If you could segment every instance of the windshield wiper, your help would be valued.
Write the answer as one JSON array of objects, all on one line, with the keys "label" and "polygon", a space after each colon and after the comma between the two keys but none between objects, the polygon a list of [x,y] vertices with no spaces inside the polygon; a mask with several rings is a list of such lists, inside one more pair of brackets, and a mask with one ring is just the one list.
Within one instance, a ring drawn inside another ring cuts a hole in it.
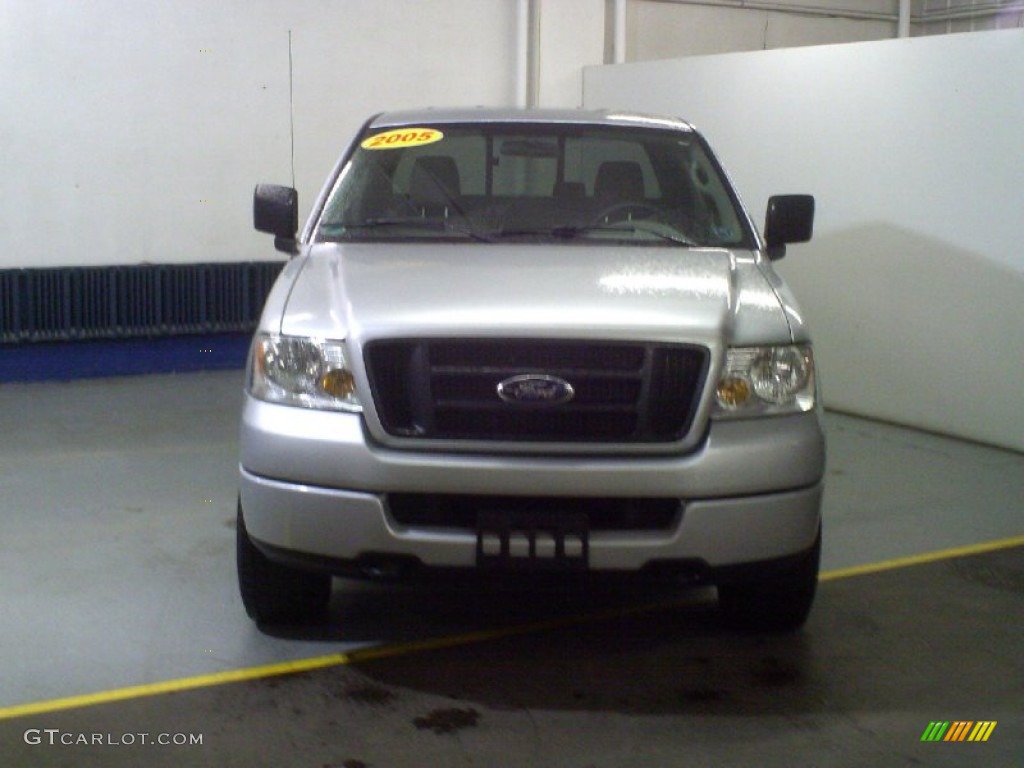
[{"label": "windshield wiper", "polygon": [[348,230],[366,230],[390,227],[407,227],[457,233],[482,242],[492,242],[492,239],[469,228],[455,224],[449,219],[424,218],[419,216],[368,219],[360,222],[342,223],[323,225],[323,229],[327,230],[338,236]]},{"label": "windshield wiper", "polygon": [[697,246],[696,243],[680,235],[676,235],[645,227],[638,227],[632,223],[596,223],[580,226],[565,226],[553,228],[550,232],[555,237],[566,239],[572,239],[591,232],[608,232],[639,233],[652,235],[662,240],[689,247]]}]

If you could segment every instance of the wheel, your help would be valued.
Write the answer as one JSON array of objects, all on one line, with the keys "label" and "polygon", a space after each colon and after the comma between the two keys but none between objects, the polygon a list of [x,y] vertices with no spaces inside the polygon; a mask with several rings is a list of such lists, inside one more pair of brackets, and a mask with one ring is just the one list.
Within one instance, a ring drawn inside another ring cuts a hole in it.
[{"label": "wheel", "polygon": [[754,631],[784,632],[797,630],[804,624],[809,614],[815,595],[818,577],[821,547],[821,527],[812,548],[802,556],[798,563],[782,571],[772,572],[760,577],[747,577],[739,581],[722,583],[719,587],[719,608],[725,622],[730,628]]},{"label": "wheel", "polygon": [[331,595],[331,578],[329,574],[312,573],[287,567],[270,560],[254,545],[246,530],[241,504],[239,500],[236,529],[236,553],[238,580],[242,601],[248,615],[258,624],[306,624],[314,622],[324,614]]}]

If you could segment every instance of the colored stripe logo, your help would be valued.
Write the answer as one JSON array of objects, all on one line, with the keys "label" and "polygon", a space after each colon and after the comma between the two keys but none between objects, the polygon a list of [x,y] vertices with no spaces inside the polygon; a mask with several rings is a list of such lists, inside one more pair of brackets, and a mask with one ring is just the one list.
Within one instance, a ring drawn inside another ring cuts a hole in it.
[{"label": "colored stripe logo", "polygon": [[983,742],[988,740],[997,725],[997,721],[932,721],[921,736],[921,742],[936,742],[940,741],[951,742]]}]

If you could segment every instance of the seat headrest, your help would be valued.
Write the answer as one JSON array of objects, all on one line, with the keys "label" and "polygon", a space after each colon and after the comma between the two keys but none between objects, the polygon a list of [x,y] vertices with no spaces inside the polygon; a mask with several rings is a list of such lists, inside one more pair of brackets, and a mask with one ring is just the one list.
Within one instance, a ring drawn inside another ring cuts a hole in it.
[{"label": "seat headrest", "polygon": [[601,201],[630,200],[643,200],[645,195],[642,169],[638,163],[631,161],[607,161],[600,165],[596,176],[594,193],[596,198]]}]

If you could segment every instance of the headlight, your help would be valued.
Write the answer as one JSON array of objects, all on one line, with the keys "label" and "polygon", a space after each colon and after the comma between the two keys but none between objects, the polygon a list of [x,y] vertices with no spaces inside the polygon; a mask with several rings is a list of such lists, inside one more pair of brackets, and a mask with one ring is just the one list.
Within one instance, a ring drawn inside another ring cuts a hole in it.
[{"label": "headlight", "polygon": [[809,411],[815,407],[816,391],[812,349],[810,345],[774,346],[735,348],[727,350],[726,362],[716,388],[716,416],[721,418],[784,414]]},{"label": "headlight", "polygon": [[362,408],[356,393],[353,375],[347,364],[342,343],[309,338],[281,336],[261,333],[255,337],[251,356],[248,389],[252,396],[265,401],[310,408],[360,412]]}]

